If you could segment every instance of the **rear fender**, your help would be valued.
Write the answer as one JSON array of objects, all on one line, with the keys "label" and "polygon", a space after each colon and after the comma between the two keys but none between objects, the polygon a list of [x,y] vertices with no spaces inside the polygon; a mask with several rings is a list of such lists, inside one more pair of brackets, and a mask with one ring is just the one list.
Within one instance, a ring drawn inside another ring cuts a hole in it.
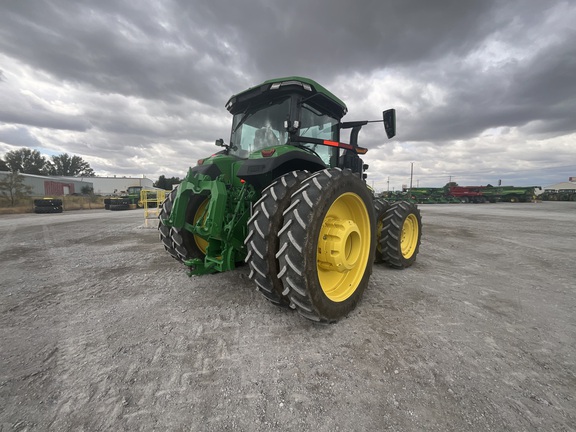
[{"label": "rear fender", "polygon": [[260,191],[273,182],[277,178],[285,173],[297,170],[306,170],[312,172],[318,171],[326,168],[326,166],[320,158],[315,155],[291,145],[287,145],[276,148],[284,151],[277,151],[270,157],[252,157],[242,163],[236,175],[239,178],[244,180],[249,184],[255,187],[255,189]]}]

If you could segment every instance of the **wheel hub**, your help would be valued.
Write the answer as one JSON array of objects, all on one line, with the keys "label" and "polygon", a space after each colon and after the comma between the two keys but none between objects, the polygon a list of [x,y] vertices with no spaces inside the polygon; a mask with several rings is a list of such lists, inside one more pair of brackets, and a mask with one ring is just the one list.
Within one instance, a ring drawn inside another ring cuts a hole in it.
[{"label": "wheel hub", "polygon": [[326,218],[323,224],[320,232],[317,257],[319,266],[325,270],[336,271],[341,273],[348,272],[356,266],[361,255],[362,247],[361,236],[359,227],[353,220],[347,219]]},{"label": "wheel hub", "polygon": [[401,249],[402,255],[406,258],[410,258],[414,254],[416,247],[418,243],[418,222],[414,214],[410,214],[406,219],[402,228],[401,237]]}]

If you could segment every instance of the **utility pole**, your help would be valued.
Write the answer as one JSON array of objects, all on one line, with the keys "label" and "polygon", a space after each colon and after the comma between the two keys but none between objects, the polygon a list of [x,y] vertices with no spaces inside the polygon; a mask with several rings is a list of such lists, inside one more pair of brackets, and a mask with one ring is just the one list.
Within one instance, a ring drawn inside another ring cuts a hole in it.
[{"label": "utility pole", "polygon": [[413,164],[415,163],[411,162],[411,168],[410,185],[410,190],[412,189],[413,181]]},{"label": "utility pole", "polygon": [[387,192],[391,191],[390,190],[390,180],[388,175],[387,182]]}]

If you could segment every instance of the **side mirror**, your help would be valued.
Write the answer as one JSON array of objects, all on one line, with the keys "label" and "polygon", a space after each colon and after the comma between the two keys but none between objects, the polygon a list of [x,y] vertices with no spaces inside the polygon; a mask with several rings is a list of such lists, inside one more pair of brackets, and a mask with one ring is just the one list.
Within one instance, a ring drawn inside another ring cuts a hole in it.
[{"label": "side mirror", "polygon": [[388,138],[390,139],[396,135],[396,116],[395,109],[389,109],[384,111],[383,112],[383,121],[385,130]]},{"label": "side mirror", "polygon": [[218,139],[215,141],[215,145],[217,146],[224,147],[224,140],[222,139]]}]

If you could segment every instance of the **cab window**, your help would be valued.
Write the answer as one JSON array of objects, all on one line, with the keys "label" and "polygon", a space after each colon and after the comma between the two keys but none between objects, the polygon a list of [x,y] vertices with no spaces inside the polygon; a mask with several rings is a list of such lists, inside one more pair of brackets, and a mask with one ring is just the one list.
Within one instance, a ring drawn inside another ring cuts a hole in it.
[{"label": "cab window", "polygon": [[[301,110],[299,135],[302,137],[307,137],[324,140],[338,141],[338,120],[322,113],[310,105],[304,103]],[[311,143],[305,144],[305,146],[313,150],[323,161],[326,165],[330,166],[334,165],[334,159],[337,155],[337,150],[333,147]]]}]

